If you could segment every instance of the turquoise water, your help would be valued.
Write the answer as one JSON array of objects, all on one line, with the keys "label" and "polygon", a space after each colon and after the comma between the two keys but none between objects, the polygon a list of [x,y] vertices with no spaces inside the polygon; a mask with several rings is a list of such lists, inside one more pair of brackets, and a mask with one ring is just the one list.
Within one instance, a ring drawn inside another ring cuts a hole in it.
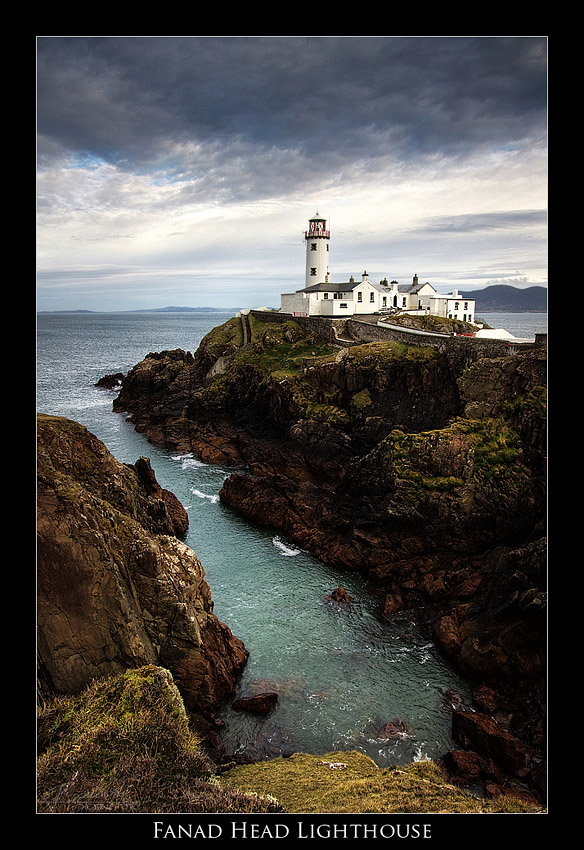
[{"label": "turquoise water", "polygon": [[[264,757],[291,750],[322,753],[337,749],[360,749],[381,765],[404,763],[427,757],[437,757],[451,747],[450,716],[443,703],[443,692],[452,688],[468,696],[467,684],[451,669],[408,616],[387,620],[381,614],[382,600],[360,576],[331,569],[279,536],[275,530],[253,527],[220,502],[218,495],[229,468],[208,466],[190,455],[176,455],[147,443],[120,414],[111,412],[115,392],[94,388],[94,383],[105,374],[127,370],[151,351],[179,348],[194,351],[204,334],[234,314],[113,314],[39,314],[37,321],[37,410],[68,417],[81,423],[102,440],[118,460],[132,464],[140,455],[149,456],[160,485],[173,491],[188,510],[190,525],[186,540],[204,565],[218,617],[243,641],[251,654],[237,692],[273,689],[280,694],[278,706],[267,718],[259,719],[226,708],[221,714],[226,723],[224,739],[229,751]],[[382,725],[397,717],[404,720],[409,734],[395,743],[378,737]],[[354,600],[347,610],[329,604],[325,597],[342,584]]]}]

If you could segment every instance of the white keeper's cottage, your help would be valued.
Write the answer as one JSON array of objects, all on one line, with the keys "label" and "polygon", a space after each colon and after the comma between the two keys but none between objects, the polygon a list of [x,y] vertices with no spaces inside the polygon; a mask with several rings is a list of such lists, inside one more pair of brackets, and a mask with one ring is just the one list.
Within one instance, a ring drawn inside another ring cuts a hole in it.
[{"label": "white keeper's cottage", "polygon": [[309,222],[309,227],[305,232],[306,254],[305,287],[293,293],[281,294],[281,312],[299,316],[318,316],[335,317],[384,313],[399,311],[418,314],[429,314],[473,323],[475,316],[475,300],[460,299],[456,291],[447,295],[440,295],[429,282],[420,283],[416,274],[411,285],[403,285],[394,280],[390,282],[385,279],[376,284],[370,281],[366,270],[357,282],[352,275],[347,282],[333,283],[330,278],[329,261],[330,230],[326,229],[326,220],[317,213]]}]

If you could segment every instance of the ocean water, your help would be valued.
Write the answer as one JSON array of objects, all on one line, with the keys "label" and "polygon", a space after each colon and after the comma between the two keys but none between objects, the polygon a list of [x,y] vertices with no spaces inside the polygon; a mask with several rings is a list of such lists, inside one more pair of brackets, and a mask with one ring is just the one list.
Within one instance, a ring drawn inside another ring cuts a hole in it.
[{"label": "ocean water", "polygon": [[[103,442],[120,462],[133,463],[139,456],[148,456],[160,484],[174,492],[189,512],[190,527],[185,540],[203,562],[217,614],[245,644],[251,655],[238,687],[238,696],[261,690],[275,690],[281,695],[276,709],[266,718],[256,718],[225,707],[221,715],[226,724],[224,739],[229,751],[267,757],[289,750],[322,753],[343,749],[359,749],[381,766],[438,757],[452,746],[449,712],[444,703],[444,692],[452,688],[468,698],[468,686],[438,653],[409,615],[388,620],[381,615],[383,599],[358,575],[329,568],[270,529],[252,526],[219,501],[219,490],[231,469],[204,464],[190,454],[178,455],[151,445],[119,414],[111,411],[115,392],[96,388],[93,384],[105,374],[128,370],[150,352],[179,348],[194,351],[205,334],[234,313],[192,314],[111,313],[69,314],[50,313],[37,316],[37,411],[71,418],[84,425]],[[385,723],[398,717],[405,722],[408,734],[396,742],[383,740],[378,733]],[[325,597],[341,584],[354,600],[346,611],[329,603]]]},{"label": "ocean water", "polygon": [[478,313],[477,320],[483,320],[492,328],[507,330],[512,336],[522,339],[532,339],[536,333],[546,333],[548,329],[548,318],[547,313],[505,313],[501,312],[489,313]]}]

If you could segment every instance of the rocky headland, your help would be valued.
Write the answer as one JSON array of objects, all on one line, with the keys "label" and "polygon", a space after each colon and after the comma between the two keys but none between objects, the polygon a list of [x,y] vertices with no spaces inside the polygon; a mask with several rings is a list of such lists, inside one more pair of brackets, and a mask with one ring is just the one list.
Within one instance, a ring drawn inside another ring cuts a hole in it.
[{"label": "rocky headland", "polygon": [[379,590],[387,617],[408,609],[425,625],[439,647],[475,685],[473,706],[455,705],[452,730],[461,749],[445,756],[443,766],[456,781],[485,781],[494,795],[508,781],[524,783],[542,797],[545,793],[546,552],[546,398],[547,354],[545,346],[528,346],[514,354],[477,354],[478,349],[406,344],[402,341],[353,341],[351,346],[335,345],[321,333],[296,321],[266,320],[253,313],[213,329],[194,353],[180,350],[151,353],[125,376],[114,404],[152,442],[172,450],[190,451],[209,463],[227,463],[239,469],[224,484],[220,499],[254,522],[275,527],[323,561],[365,574]]},{"label": "rocky headland", "polygon": [[249,655],[242,642],[213,614],[213,603],[203,567],[194,552],[180,540],[189,525],[186,511],[175,496],[158,484],[148,458],[139,458],[133,466],[118,462],[100,441],[83,426],[64,418],[41,415],[37,417],[38,450],[37,531],[37,560],[38,688],[42,703],[63,695],[78,694],[95,680],[153,664],[169,670],[187,708],[192,723],[202,738],[213,742],[216,735],[215,711],[231,694]]}]

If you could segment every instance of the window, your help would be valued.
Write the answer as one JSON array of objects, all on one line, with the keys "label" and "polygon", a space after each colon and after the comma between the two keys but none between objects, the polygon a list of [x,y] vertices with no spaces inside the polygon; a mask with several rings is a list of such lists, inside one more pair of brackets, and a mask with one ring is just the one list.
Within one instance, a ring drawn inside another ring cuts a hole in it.
[{"label": "window", "polygon": [[311,243],[311,247],[310,245],[311,251],[316,251],[317,249],[317,244],[315,243]]},{"label": "window", "polygon": [[316,267],[311,267],[310,272],[311,276],[316,276],[316,271],[317,273]]},{"label": "window", "polygon": [[328,292],[325,292],[323,296],[324,299],[328,299]]},{"label": "window", "polygon": [[342,303],[338,306],[341,308],[347,308],[347,303]]},{"label": "window", "polygon": [[358,292],[358,295],[357,299],[360,304],[362,301],[362,292]]},{"label": "window", "polygon": [[374,292],[371,292],[370,295],[370,302],[373,303],[374,301],[375,296]]}]

